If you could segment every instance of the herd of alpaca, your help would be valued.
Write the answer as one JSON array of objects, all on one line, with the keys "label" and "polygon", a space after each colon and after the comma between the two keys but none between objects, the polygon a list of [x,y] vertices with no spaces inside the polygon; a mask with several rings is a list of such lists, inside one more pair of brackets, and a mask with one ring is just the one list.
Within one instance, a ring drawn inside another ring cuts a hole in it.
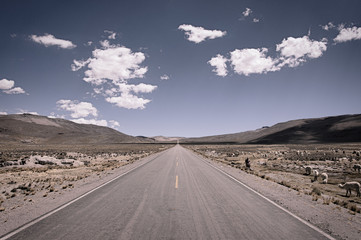
[{"label": "herd of alpaca", "polygon": [[[338,187],[342,189],[346,189],[346,197],[351,196],[351,194],[352,190],[356,192],[357,197],[360,197],[360,194],[361,186],[359,182],[352,181],[354,182],[347,182],[343,184],[339,184]],[[313,170],[312,167],[308,166],[305,167],[306,173],[306,175],[311,175],[312,172],[314,177],[315,178],[311,181],[313,182],[317,181],[319,176],[321,177],[321,183],[326,184],[327,184],[328,180],[328,176],[327,173],[324,173],[320,174],[318,170]],[[361,165],[357,164],[356,163],[353,167],[354,170],[360,172],[361,166]]]},{"label": "herd of alpaca", "polygon": [[[312,182],[313,182],[317,181],[319,176],[321,176],[321,183],[326,184],[328,183],[328,174],[326,173],[319,174],[318,170],[313,170],[313,174],[314,178]],[[311,175],[312,169],[312,168],[308,166],[307,168],[306,166],[306,173],[307,175]]]}]

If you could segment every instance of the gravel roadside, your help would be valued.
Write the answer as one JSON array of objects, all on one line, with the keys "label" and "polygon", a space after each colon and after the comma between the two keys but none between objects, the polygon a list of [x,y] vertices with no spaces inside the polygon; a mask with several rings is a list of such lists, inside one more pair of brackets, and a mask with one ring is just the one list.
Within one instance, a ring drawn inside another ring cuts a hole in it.
[{"label": "gravel roadside", "polygon": [[210,164],[222,170],[256,191],[284,208],[308,222],[319,228],[337,239],[360,239],[361,233],[361,214],[351,212],[348,210],[332,203],[325,204],[320,200],[314,201],[312,196],[300,193],[299,192],[271,181],[262,178],[225,164],[210,160],[200,156],[198,156]]},{"label": "gravel roadside", "polygon": [[164,153],[162,152],[156,153],[136,161],[131,164],[128,164],[112,170],[100,172],[99,174],[94,174],[84,179],[73,182],[73,187],[64,189],[48,193],[46,197],[41,194],[36,194],[31,197],[31,201],[25,201],[20,204],[12,203],[13,205],[11,210],[3,211],[0,212],[0,236],[2,236],[43,215],[67,203],[101,185],[113,179],[118,176],[128,172],[137,167],[155,159],[158,155]]}]

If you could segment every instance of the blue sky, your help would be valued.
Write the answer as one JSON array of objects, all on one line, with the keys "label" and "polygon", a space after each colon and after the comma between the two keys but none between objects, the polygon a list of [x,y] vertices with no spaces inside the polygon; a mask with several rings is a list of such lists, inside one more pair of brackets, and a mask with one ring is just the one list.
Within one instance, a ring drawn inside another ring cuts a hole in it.
[{"label": "blue sky", "polygon": [[0,2],[0,114],[11,114],[28,112],[45,116],[65,118],[80,123],[91,123],[108,126],[130,135],[157,136],[155,135],[193,137],[246,131],[294,119],[361,113],[361,2],[357,0],[283,1],[243,1],[237,0],[211,1],[164,0],[150,1],[133,0],[113,1],[31,1],[5,0]]}]

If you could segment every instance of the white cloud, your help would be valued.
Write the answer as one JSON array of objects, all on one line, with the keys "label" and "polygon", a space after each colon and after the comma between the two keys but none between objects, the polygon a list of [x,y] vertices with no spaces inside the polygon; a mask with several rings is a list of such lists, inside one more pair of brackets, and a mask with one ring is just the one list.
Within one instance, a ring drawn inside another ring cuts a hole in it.
[{"label": "white cloud", "polygon": [[16,87],[8,90],[3,90],[3,92],[5,92],[7,94],[23,94],[26,92],[20,87]]},{"label": "white cloud", "polygon": [[281,44],[276,44],[276,50],[279,54],[273,58],[271,56],[267,56],[268,50],[267,48],[262,48],[236,49],[230,53],[230,58],[227,58],[219,54],[207,62],[214,67],[213,72],[220,76],[227,76],[227,61],[230,61],[234,71],[238,74],[247,76],[250,74],[260,74],[270,72],[279,71],[283,66],[295,67],[306,61],[309,59],[320,58],[327,49],[327,39],[323,39],[320,41],[312,40],[307,36],[297,38],[289,37],[283,40]]},{"label": "white cloud", "polygon": [[253,18],[253,22],[256,23],[258,23],[260,20],[257,18]]},{"label": "white cloud", "polygon": [[207,30],[202,27],[196,27],[191,25],[183,24],[178,27],[179,30],[183,30],[188,37],[187,39],[192,42],[199,43],[206,40],[207,39],[213,39],[225,36],[226,35],[226,31],[214,30]]},{"label": "white cloud", "polygon": [[108,39],[116,39],[116,35],[117,35],[115,32],[107,30],[104,31],[104,32],[109,34],[108,37]]},{"label": "white cloud", "polygon": [[15,114],[26,114],[39,115],[37,112],[27,111],[29,110],[18,109],[18,112]]},{"label": "white cloud", "polygon": [[71,49],[76,47],[77,46],[70,41],[68,40],[59,39],[50,34],[45,34],[44,36],[30,35],[30,39],[34,41],[47,47],[50,46],[57,46],[64,49]]},{"label": "white cloud", "polygon": [[340,31],[338,35],[334,38],[334,42],[339,43],[353,40],[357,40],[361,39],[361,27],[355,27],[357,26],[346,28],[345,29],[343,25],[342,24],[339,28]]},{"label": "white cloud", "polygon": [[297,38],[289,37],[283,40],[281,44],[277,44],[276,49],[280,53],[281,57],[280,60],[282,61],[281,66],[288,64],[291,68],[297,66],[301,63],[306,61],[306,58],[318,58],[322,56],[323,52],[327,50],[327,39],[323,39],[320,41],[312,40],[307,36]]},{"label": "white cloud", "polygon": [[119,122],[114,120],[111,120],[109,121],[110,127],[115,128],[120,127],[120,126]]},{"label": "white cloud", "polygon": [[60,118],[65,119],[65,116],[63,115],[56,114],[53,112],[51,112],[49,116],[48,114],[48,118],[54,118],[52,119],[56,118]]},{"label": "white cloud", "polygon": [[110,40],[102,40],[104,41],[100,41],[100,45],[104,48],[109,48],[111,45],[109,41]]},{"label": "white cloud", "polygon": [[143,109],[150,100],[138,97],[135,95],[141,93],[150,93],[155,90],[157,86],[141,83],[137,85],[132,84],[128,84],[128,81],[135,78],[143,78],[148,70],[148,66],[141,66],[145,59],[145,54],[141,52],[132,52],[132,50],[123,46],[110,44],[109,40],[104,40],[100,42],[102,47],[92,51],[92,57],[86,60],[74,60],[71,66],[72,70],[76,71],[82,68],[87,68],[84,73],[85,75],[83,80],[92,84],[95,85],[94,92],[105,97],[107,102],[115,104],[116,106],[131,109]]},{"label": "white cloud", "polygon": [[131,91],[135,92],[136,93],[150,93],[154,91],[157,87],[157,86],[141,83],[137,85],[128,85],[126,86],[130,87]]},{"label": "white cloud", "polygon": [[116,97],[110,97],[106,98],[106,101],[110,103],[112,103],[119,107],[130,109],[144,109],[146,104],[150,102],[151,100],[138,97],[130,93],[124,92],[125,93],[121,93],[121,95]]},{"label": "white cloud", "polygon": [[133,94],[134,93],[150,93],[158,87],[156,86],[142,83],[137,85],[128,84],[122,83],[124,84],[118,84],[117,88],[112,88],[105,91],[105,92],[109,97],[106,98],[106,101],[110,103],[114,104],[119,107],[130,109],[144,109],[146,104],[150,102],[151,102],[151,100],[138,97]]},{"label": "white cloud", "polygon": [[141,83],[137,85],[132,84],[120,83],[121,84],[117,84],[117,86],[109,89],[103,90],[108,96],[114,96],[114,94],[119,93],[127,93],[131,92],[138,93],[150,93],[156,89],[158,87],[153,85]]},{"label": "white cloud", "polygon": [[0,112],[0,115],[8,115],[8,113],[6,112]]},{"label": "white cloud", "polygon": [[79,124],[89,124],[101,126],[108,127],[109,124],[110,126],[110,127],[115,129],[120,126],[119,122],[115,121],[116,120],[111,120],[108,122],[107,120],[89,119],[82,118],[79,118],[75,119],[71,119],[69,120]]},{"label": "white cloud", "polygon": [[108,124],[106,120],[89,119],[79,118],[77,119],[73,119],[69,120],[79,124],[91,124],[100,126],[104,126],[104,127],[108,126]]},{"label": "white cloud", "polygon": [[71,117],[75,118],[79,118],[86,117],[90,115],[97,117],[98,113],[97,109],[90,103],[88,102],[80,102],[69,100],[62,100],[64,99],[57,101],[58,108],[64,110],[71,112]]},{"label": "white cloud", "polygon": [[237,49],[230,53],[231,55],[230,60],[235,72],[241,75],[249,76],[249,74],[258,73],[258,74],[262,73],[266,73],[270,71],[278,71],[279,69],[277,66],[277,61],[271,58],[266,56],[267,50],[265,47],[260,49],[243,49],[241,50]]},{"label": "white cloud", "polygon": [[171,78],[167,75],[165,74],[161,76],[160,79],[163,80],[168,80]]},{"label": "white cloud", "polygon": [[73,60],[73,64],[71,66],[72,71],[77,71],[82,68],[88,64],[89,64],[90,60],[91,59],[89,59],[85,61],[81,60],[77,61],[79,60]]},{"label": "white cloud", "polygon": [[25,94],[26,92],[20,87],[15,87],[14,89],[15,81],[11,80],[3,79],[1,80],[0,81],[0,90],[7,94]]},{"label": "white cloud", "polygon": [[209,62],[207,63],[216,68],[212,70],[214,73],[215,71],[218,76],[223,76],[221,77],[227,76],[228,72],[227,70],[227,66],[226,64],[228,60],[223,56],[219,54],[215,57],[211,58],[211,60],[207,61]]},{"label": "white cloud", "polygon": [[3,90],[7,90],[13,88],[15,83],[13,80],[2,79],[1,81],[0,79],[0,89]]},{"label": "white cloud", "polygon": [[140,66],[145,59],[145,55],[141,52],[137,52],[133,53],[130,49],[123,46],[114,45],[104,44],[105,40],[102,45],[103,45],[103,49],[95,49],[92,53],[93,57],[88,59],[84,61],[80,61],[74,60],[74,64],[72,66],[73,71],[79,70],[81,68],[86,66],[89,68],[85,72],[85,76],[83,80],[92,84],[99,85],[103,83],[107,80],[111,80],[115,84],[120,82],[124,82],[130,79],[137,78],[143,78],[148,69],[149,68]]},{"label": "white cloud", "polygon": [[329,22],[329,23],[323,26],[321,26],[322,28],[323,29],[327,31],[333,28],[335,28],[335,25],[331,22]]},{"label": "white cloud", "polygon": [[242,13],[243,16],[245,17],[249,16],[252,12],[253,11],[249,8],[245,8],[247,9],[243,12]]}]

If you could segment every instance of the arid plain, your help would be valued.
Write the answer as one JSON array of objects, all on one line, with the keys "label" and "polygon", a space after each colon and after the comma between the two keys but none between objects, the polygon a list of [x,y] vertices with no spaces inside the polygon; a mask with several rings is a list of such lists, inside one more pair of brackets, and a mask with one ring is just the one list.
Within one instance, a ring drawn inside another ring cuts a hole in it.
[{"label": "arid plain", "polygon": [[[263,144],[255,143],[256,138],[269,141],[274,136],[283,139],[297,130],[299,138],[291,138],[296,141],[312,137],[312,142],[318,139],[306,131],[315,120],[301,120],[284,123],[251,132],[223,136],[224,141],[214,142],[222,138],[215,136],[207,143],[203,143],[204,139],[167,138],[162,136],[162,143],[154,138],[129,136],[100,127],[74,124],[67,121],[25,114],[25,115],[8,116],[1,121],[0,132],[2,142],[0,146],[0,221],[2,226],[0,235],[5,234],[50,211],[69,202],[114,178],[136,167],[149,162],[164,151],[177,145],[178,140],[183,147],[192,151],[200,156],[199,161],[203,161],[226,173],[287,210],[338,239],[358,239],[361,232],[361,199],[353,189],[348,197],[345,190],[337,186],[346,182],[361,182],[361,174],[358,168],[361,162],[361,144],[357,142],[339,143],[291,143]],[[337,131],[332,133],[333,139],[339,137],[350,138],[339,130],[342,125],[349,133],[351,125],[355,133],[351,139],[357,138],[359,130],[359,116],[326,118],[327,122],[332,124]],[[234,137],[251,140],[253,144],[243,144],[232,141]],[[326,183],[321,176],[325,172],[328,176]],[[316,180],[314,175],[315,171],[320,174]],[[248,158],[250,166],[245,165]],[[303,130],[303,135],[298,133]],[[26,128],[32,130],[26,132]],[[312,169],[308,173],[307,168]]]}]

